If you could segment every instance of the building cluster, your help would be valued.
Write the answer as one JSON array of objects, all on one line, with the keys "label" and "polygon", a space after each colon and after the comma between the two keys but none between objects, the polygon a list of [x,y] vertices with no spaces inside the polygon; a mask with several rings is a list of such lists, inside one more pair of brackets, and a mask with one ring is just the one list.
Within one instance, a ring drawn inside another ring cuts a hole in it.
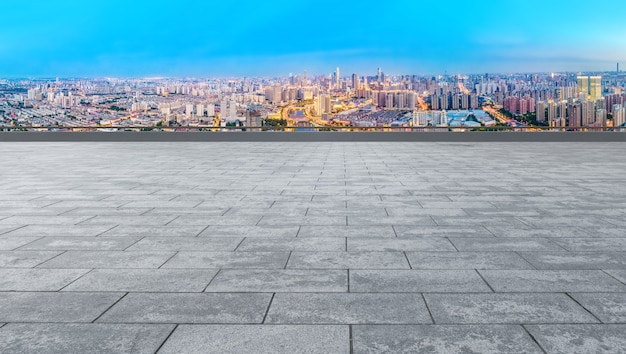
[{"label": "building cluster", "polygon": [[[271,119],[303,124],[308,120],[312,125],[399,126],[444,126],[453,121],[484,125],[522,121],[557,127],[621,126],[625,124],[626,96],[626,77],[620,71],[586,75],[573,73],[547,74],[457,75],[426,76],[410,75],[388,76],[379,68],[375,74],[362,76],[355,74],[343,76],[337,67],[331,74],[310,77],[305,73],[281,78],[181,79],[158,78],[128,79],[106,78],[102,79],[4,80],[0,82],[0,126],[137,126],[142,127],[229,126],[258,126]],[[496,120],[492,121],[477,112],[484,108]],[[508,116],[505,120],[496,117],[498,111]]]}]

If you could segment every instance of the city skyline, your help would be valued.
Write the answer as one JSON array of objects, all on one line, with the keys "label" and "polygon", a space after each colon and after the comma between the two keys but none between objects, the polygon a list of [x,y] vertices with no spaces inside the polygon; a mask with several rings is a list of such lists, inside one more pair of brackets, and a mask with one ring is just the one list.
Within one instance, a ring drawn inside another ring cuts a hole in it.
[{"label": "city skyline", "polygon": [[617,1],[606,2],[602,11],[588,11],[588,6],[577,6],[578,1],[554,1],[546,4],[540,1],[475,3],[453,1],[446,4],[402,2],[387,4],[367,2],[358,5],[325,1],[290,3],[266,2],[262,8],[252,1],[243,1],[236,7],[229,3],[185,4],[175,7],[163,1],[155,1],[148,7],[116,0],[94,4],[68,0],[61,4],[38,1],[25,3],[12,0],[4,4],[3,20],[0,26],[0,77],[97,77],[108,76],[131,77],[166,76],[170,77],[285,76],[306,71],[312,75],[330,74],[339,66],[346,77],[353,72],[368,73],[378,67],[386,68],[389,75],[412,73],[426,74],[504,72],[578,72],[615,70],[615,63],[626,60],[626,25],[616,21],[606,21],[604,13]]}]

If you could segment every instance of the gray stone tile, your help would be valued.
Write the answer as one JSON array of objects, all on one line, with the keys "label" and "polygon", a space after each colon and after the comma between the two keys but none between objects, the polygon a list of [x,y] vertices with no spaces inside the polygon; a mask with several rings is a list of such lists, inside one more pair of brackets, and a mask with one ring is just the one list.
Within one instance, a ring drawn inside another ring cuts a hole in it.
[{"label": "gray stone tile", "polygon": [[436,324],[510,324],[517,323],[521,324],[552,323],[597,323],[598,321],[584,309],[565,294],[520,293],[512,294],[503,294],[491,293],[489,294],[424,294],[428,306]]},{"label": "gray stone tile", "polygon": [[266,323],[281,324],[409,324],[432,323],[429,313],[420,294],[363,294],[353,293],[337,294],[309,293],[293,294],[277,293],[273,300],[266,319]]},{"label": "gray stone tile", "polygon": [[97,322],[142,323],[198,323],[211,324],[215,323],[242,324],[250,324],[262,322],[272,296],[271,294],[237,293],[239,294],[217,293],[179,294],[165,293],[161,294],[147,293],[130,293],[102,316]]},{"label": "gray stone tile", "polygon": [[545,226],[553,227],[561,225],[580,227],[599,227],[606,226],[607,222],[599,217],[586,215],[584,216],[557,217],[553,216],[531,217],[518,217],[521,221],[529,225],[537,227],[547,227]]},{"label": "gray stone tile", "polygon": [[626,284],[626,270],[607,270],[607,274],[608,273],[615,278],[622,282]]},{"label": "gray stone tile", "polygon": [[247,270],[224,270],[220,271],[206,289],[207,292],[347,292],[348,288],[348,282],[347,271],[342,270]]},{"label": "gray stone tile", "polygon": [[626,285],[622,284],[614,279],[614,278],[599,270],[479,270],[482,276],[496,292],[626,292]]},{"label": "gray stone tile", "polygon": [[413,269],[515,269],[533,269],[532,265],[526,261],[516,253],[512,252],[406,252],[407,257]]},{"label": "gray stone tile", "polygon": [[622,324],[589,324],[577,325],[573,324],[553,325],[530,325],[526,327],[540,345],[550,354],[619,354],[623,353],[626,346],[626,325]]},{"label": "gray stone tile", "polygon": [[257,268],[280,269],[284,268],[287,262],[289,256],[289,252],[195,252],[181,251],[164,264],[162,268]]},{"label": "gray stone tile", "polygon": [[313,216],[291,217],[285,217],[281,215],[264,215],[257,225],[264,226],[278,226],[301,225],[312,225],[335,226],[346,226],[347,224],[345,216]]},{"label": "gray stone tile", "polygon": [[139,239],[135,237],[58,237],[50,236],[48,237],[44,237],[36,241],[21,247],[20,250],[76,250],[113,251],[118,250],[120,251],[125,249],[134,243]]},{"label": "gray stone tile", "polygon": [[20,247],[28,244],[40,238],[38,237],[33,237],[17,236],[13,237],[9,236],[0,236],[0,250],[4,250],[8,251],[16,249]]},{"label": "gray stone tile", "polygon": [[580,228],[568,226],[564,226],[545,228],[518,227],[514,226],[495,226],[489,225],[485,227],[497,237],[524,238],[531,238],[535,237],[542,238],[580,237],[589,237],[589,233],[584,231]]},{"label": "gray stone tile", "polygon": [[310,226],[304,225],[299,229],[298,237],[354,237],[358,238],[363,237],[396,237],[393,227],[391,225],[383,226]]},{"label": "gray stone tile", "polygon": [[350,292],[395,292],[400,293],[413,292],[491,292],[489,288],[475,271],[465,270],[350,270]]},{"label": "gray stone tile", "polygon": [[623,238],[561,238],[553,241],[568,251],[582,251],[586,252],[593,251],[626,251],[626,230]]},{"label": "gray stone tile", "polygon": [[67,291],[96,291],[149,292],[202,292],[213,278],[218,270],[204,269],[95,269],[62,290]]},{"label": "gray stone tile", "polygon": [[208,238],[190,237],[145,237],[127,249],[129,251],[233,251],[241,242],[244,238],[225,237],[221,238],[215,237]]},{"label": "gray stone tile", "polygon": [[347,225],[352,226],[369,226],[392,225],[397,226],[403,225],[426,226],[435,226],[437,225],[430,216],[416,216],[412,217],[392,216],[380,217],[376,218],[359,216],[347,216],[348,221]]},{"label": "gray stone tile", "polygon": [[288,269],[411,269],[405,257],[404,253],[400,252],[293,252],[290,257],[287,266]]},{"label": "gray stone tile", "polygon": [[6,234],[6,236],[23,236],[30,237],[53,236],[63,236],[86,237],[98,236],[115,226],[115,224],[105,225],[74,225],[70,223],[63,225],[28,225]]},{"label": "gray stone tile", "polygon": [[0,291],[57,291],[83,275],[89,271],[89,269],[0,269]]},{"label": "gray stone tile", "polygon": [[0,235],[2,235],[9,232],[17,229],[26,225],[0,225]]},{"label": "gray stone tile", "polygon": [[626,293],[573,293],[569,294],[579,303],[597,317],[604,323],[626,323]]},{"label": "gray stone tile", "polygon": [[300,237],[298,238],[247,238],[237,247],[237,251],[255,251],[259,252],[274,251],[346,251],[346,240],[341,238],[317,237],[308,237],[306,238]]},{"label": "gray stone tile", "polygon": [[205,216],[183,215],[169,222],[168,226],[206,226],[211,225],[234,226],[256,226],[262,218],[259,216],[239,216],[235,217],[221,216]]},{"label": "gray stone tile", "polygon": [[329,353],[338,354],[350,354],[350,338],[348,326],[338,326],[305,325],[299,326],[285,325],[180,325],[160,350],[159,354],[177,354],[182,352],[190,354],[207,354],[214,353],[224,354],[231,353],[235,354],[244,353],[272,354],[276,353],[295,354],[325,354]]},{"label": "gray stone tile", "polygon": [[401,217],[410,218],[422,216],[468,216],[468,214],[465,210],[458,208],[399,208],[389,207],[385,209],[390,217]]},{"label": "gray stone tile", "polygon": [[41,268],[157,268],[164,264],[167,260],[175,254],[175,252],[121,251],[69,251],[38,266]]},{"label": "gray stone tile", "polygon": [[547,239],[535,238],[468,238],[451,238],[451,241],[459,251],[562,251],[564,249]]},{"label": "gray stone tile", "polygon": [[179,236],[184,237],[194,237],[199,235],[203,231],[206,226],[146,226],[124,225],[119,225],[103,233],[101,236],[113,236],[117,237],[121,236],[132,237],[175,237]]},{"label": "gray stone tile", "polygon": [[46,324],[8,324],[0,329],[0,344],[3,354],[37,353],[42,354],[75,353],[119,353],[148,354],[154,353],[174,329],[174,325],[152,325],[118,324],[114,325],[104,324],[59,324],[50,323]]},{"label": "gray stone tile", "polygon": [[508,325],[374,325],[357,325],[352,328],[354,354],[367,353],[467,353],[496,354],[543,353],[537,345],[521,326]]},{"label": "gray stone tile", "polygon": [[434,216],[432,217],[438,226],[488,226],[492,225],[501,226],[527,226],[527,224],[512,216],[507,217],[505,216],[495,217],[497,216],[488,217],[484,216],[480,217],[474,216],[460,217],[456,216],[452,217],[440,216]]},{"label": "gray stone tile", "polygon": [[386,252],[401,251],[455,251],[454,246],[447,239],[439,237],[440,238],[349,238],[347,241],[347,247],[349,252],[366,251]]},{"label": "gray stone tile", "polygon": [[0,321],[11,322],[92,322],[118,300],[122,297],[122,293],[70,293],[48,292],[0,292],[0,302],[2,305],[0,308]]},{"label": "gray stone tile", "polygon": [[602,269],[626,269],[626,252],[522,252],[519,254],[523,257],[535,267],[539,269],[552,269],[556,270],[573,269],[587,270]]},{"label": "gray stone tile", "polygon": [[393,225],[398,237],[456,237],[454,238],[463,237],[493,237],[493,235],[485,228],[481,226],[421,226],[417,227],[413,226]]},{"label": "gray stone tile", "polygon": [[61,252],[49,251],[0,251],[0,268],[31,268],[36,266],[62,253]]},{"label": "gray stone tile", "polygon": [[199,234],[199,237],[244,237],[248,238],[255,237],[277,238],[282,237],[296,237],[298,234],[299,226],[282,226],[278,227],[266,226],[236,225],[211,225]]},{"label": "gray stone tile", "polygon": [[174,220],[178,218],[178,215],[173,214],[166,216],[159,215],[157,216],[153,215],[149,216],[144,215],[134,216],[118,216],[98,215],[83,221],[80,225],[108,225],[112,224],[123,225],[130,225],[134,226],[137,225],[141,226],[141,225],[153,227],[154,226],[163,226],[167,225]]},{"label": "gray stone tile", "polygon": [[91,218],[90,216],[57,216],[59,215],[42,217],[40,216],[32,216],[16,215],[5,218],[0,219],[0,225],[75,225],[80,223]]}]

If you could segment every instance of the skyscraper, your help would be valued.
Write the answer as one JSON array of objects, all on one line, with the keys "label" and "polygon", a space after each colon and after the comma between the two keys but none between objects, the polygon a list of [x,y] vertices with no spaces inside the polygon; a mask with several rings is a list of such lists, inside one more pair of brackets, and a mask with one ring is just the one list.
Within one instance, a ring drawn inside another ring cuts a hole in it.
[{"label": "skyscraper", "polygon": [[587,100],[594,101],[594,102],[602,97],[602,84],[601,86],[602,76],[578,76],[577,78],[578,84],[577,88],[579,93],[582,93],[586,96]]},{"label": "skyscraper", "polygon": [[335,77],[336,75],[336,89],[340,89],[341,88],[340,79],[340,70],[338,66],[336,69]]},{"label": "skyscraper", "polygon": [[359,79],[356,73],[355,72],[352,76],[352,86],[353,90],[355,90],[359,89],[359,83],[360,85]]}]

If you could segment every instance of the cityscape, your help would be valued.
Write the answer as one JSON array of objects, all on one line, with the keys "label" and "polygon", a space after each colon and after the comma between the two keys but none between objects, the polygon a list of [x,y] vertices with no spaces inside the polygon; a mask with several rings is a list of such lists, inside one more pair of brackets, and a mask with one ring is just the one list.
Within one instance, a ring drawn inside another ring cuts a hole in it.
[{"label": "cityscape", "polygon": [[343,75],[339,67],[327,75],[291,74],[287,77],[211,79],[141,78],[61,79],[0,79],[0,130],[34,129],[45,130],[68,129],[74,131],[85,129],[104,131],[122,129],[177,131],[188,129],[225,130],[242,129],[300,131],[392,128],[396,131],[427,131],[431,128],[482,128],[515,127],[582,131],[604,129],[622,131],[626,122],[626,74],[620,71],[618,62],[615,71],[603,72],[455,75],[386,75],[380,67],[370,75]]},{"label": "cityscape", "polygon": [[253,1],[3,0],[0,17],[0,354],[626,354],[626,155],[626,32],[622,1],[609,0],[593,3],[574,0],[414,1]]}]

